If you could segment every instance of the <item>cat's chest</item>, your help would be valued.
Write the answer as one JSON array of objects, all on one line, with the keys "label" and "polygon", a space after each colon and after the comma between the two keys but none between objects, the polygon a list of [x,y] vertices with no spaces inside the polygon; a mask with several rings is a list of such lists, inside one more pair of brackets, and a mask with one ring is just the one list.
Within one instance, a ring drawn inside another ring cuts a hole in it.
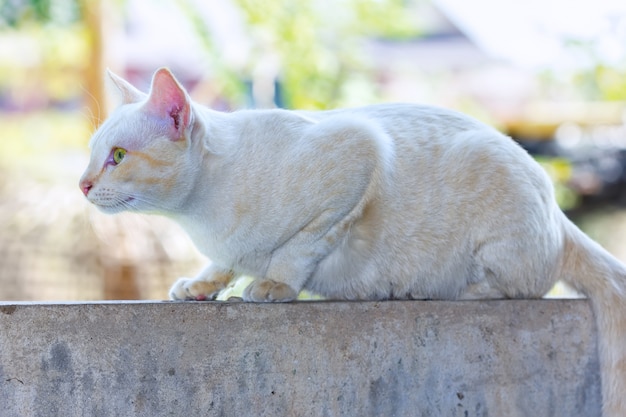
[{"label": "cat's chest", "polygon": [[214,263],[226,268],[232,269],[242,274],[259,275],[263,275],[267,268],[271,255],[271,250],[265,250],[259,244],[254,244],[252,236],[244,236],[240,234],[224,234],[207,225],[200,225],[181,222],[182,225],[199,251],[206,256]]}]

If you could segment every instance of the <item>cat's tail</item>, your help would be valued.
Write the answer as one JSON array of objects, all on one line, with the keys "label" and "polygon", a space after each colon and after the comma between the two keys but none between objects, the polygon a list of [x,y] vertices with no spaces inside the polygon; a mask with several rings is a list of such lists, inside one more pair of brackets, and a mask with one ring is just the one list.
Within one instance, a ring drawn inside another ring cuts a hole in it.
[{"label": "cat's tail", "polygon": [[582,231],[563,215],[564,245],[564,253],[561,265],[560,278],[586,295],[591,301],[597,324],[599,338],[598,342],[601,372],[603,411],[603,417],[626,417],[626,266],[586,235]]}]

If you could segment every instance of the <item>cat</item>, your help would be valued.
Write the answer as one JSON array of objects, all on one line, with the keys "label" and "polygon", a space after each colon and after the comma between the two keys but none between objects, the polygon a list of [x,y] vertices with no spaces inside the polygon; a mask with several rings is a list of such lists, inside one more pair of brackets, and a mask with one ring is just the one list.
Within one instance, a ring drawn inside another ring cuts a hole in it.
[{"label": "cat", "polygon": [[413,299],[540,298],[560,279],[589,297],[598,323],[604,416],[626,416],[626,267],[573,225],[556,205],[551,180],[540,166],[509,137],[461,113],[423,105],[387,104],[327,111],[243,110],[225,114],[196,104],[167,68],[156,70],[148,95],[109,71],[109,77],[121,93],[123,102],[95,132],[90,143],[92,157],[79,185],[87,199],[107,214],[125,210],[165,215],[177,221],[212,263],[194,279],[182,278],[175,282],[168,295],[175,300],[211,300],[235,278],[244,274],[255,278],[242,294],[245,302],[289,302],[304,289],[331,299],[356,300]]}]

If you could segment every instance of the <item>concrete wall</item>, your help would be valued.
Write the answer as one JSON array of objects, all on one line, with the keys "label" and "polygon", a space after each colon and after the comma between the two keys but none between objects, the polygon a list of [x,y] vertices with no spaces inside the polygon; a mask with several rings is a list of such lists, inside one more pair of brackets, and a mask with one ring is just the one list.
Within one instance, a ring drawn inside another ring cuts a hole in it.
[{"label": "concrete wall", "polygon": [[277,305],[214,302],[194,303],[0,304],[0,417],[46,416],[420,416],[530,416],[600,416],[600,384],[593,319],[589,305],[585,300],[480,301],[476,302],[305,302]]}]

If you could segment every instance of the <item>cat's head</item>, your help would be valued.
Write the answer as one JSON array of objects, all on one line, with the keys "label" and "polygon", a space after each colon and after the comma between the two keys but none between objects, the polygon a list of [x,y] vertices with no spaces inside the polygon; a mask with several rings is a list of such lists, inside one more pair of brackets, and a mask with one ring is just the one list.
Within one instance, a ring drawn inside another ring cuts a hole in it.
[{"label": "cat's head", "polygon": [[125,210],[147,212],[166,213],[177,210],[191,190],[194,172],[190,149],[190,139],[194,116],[188,94],[167,69],[159,69],[154,74],[149,94],[142,93],[121,78],[109,72],[109,76],[122,94],[123,104],[115,110],[94,134],[90,143],[91,151],[90,163],[81,178],[79,185],[88,200],[104,212],[113,213]]}]

